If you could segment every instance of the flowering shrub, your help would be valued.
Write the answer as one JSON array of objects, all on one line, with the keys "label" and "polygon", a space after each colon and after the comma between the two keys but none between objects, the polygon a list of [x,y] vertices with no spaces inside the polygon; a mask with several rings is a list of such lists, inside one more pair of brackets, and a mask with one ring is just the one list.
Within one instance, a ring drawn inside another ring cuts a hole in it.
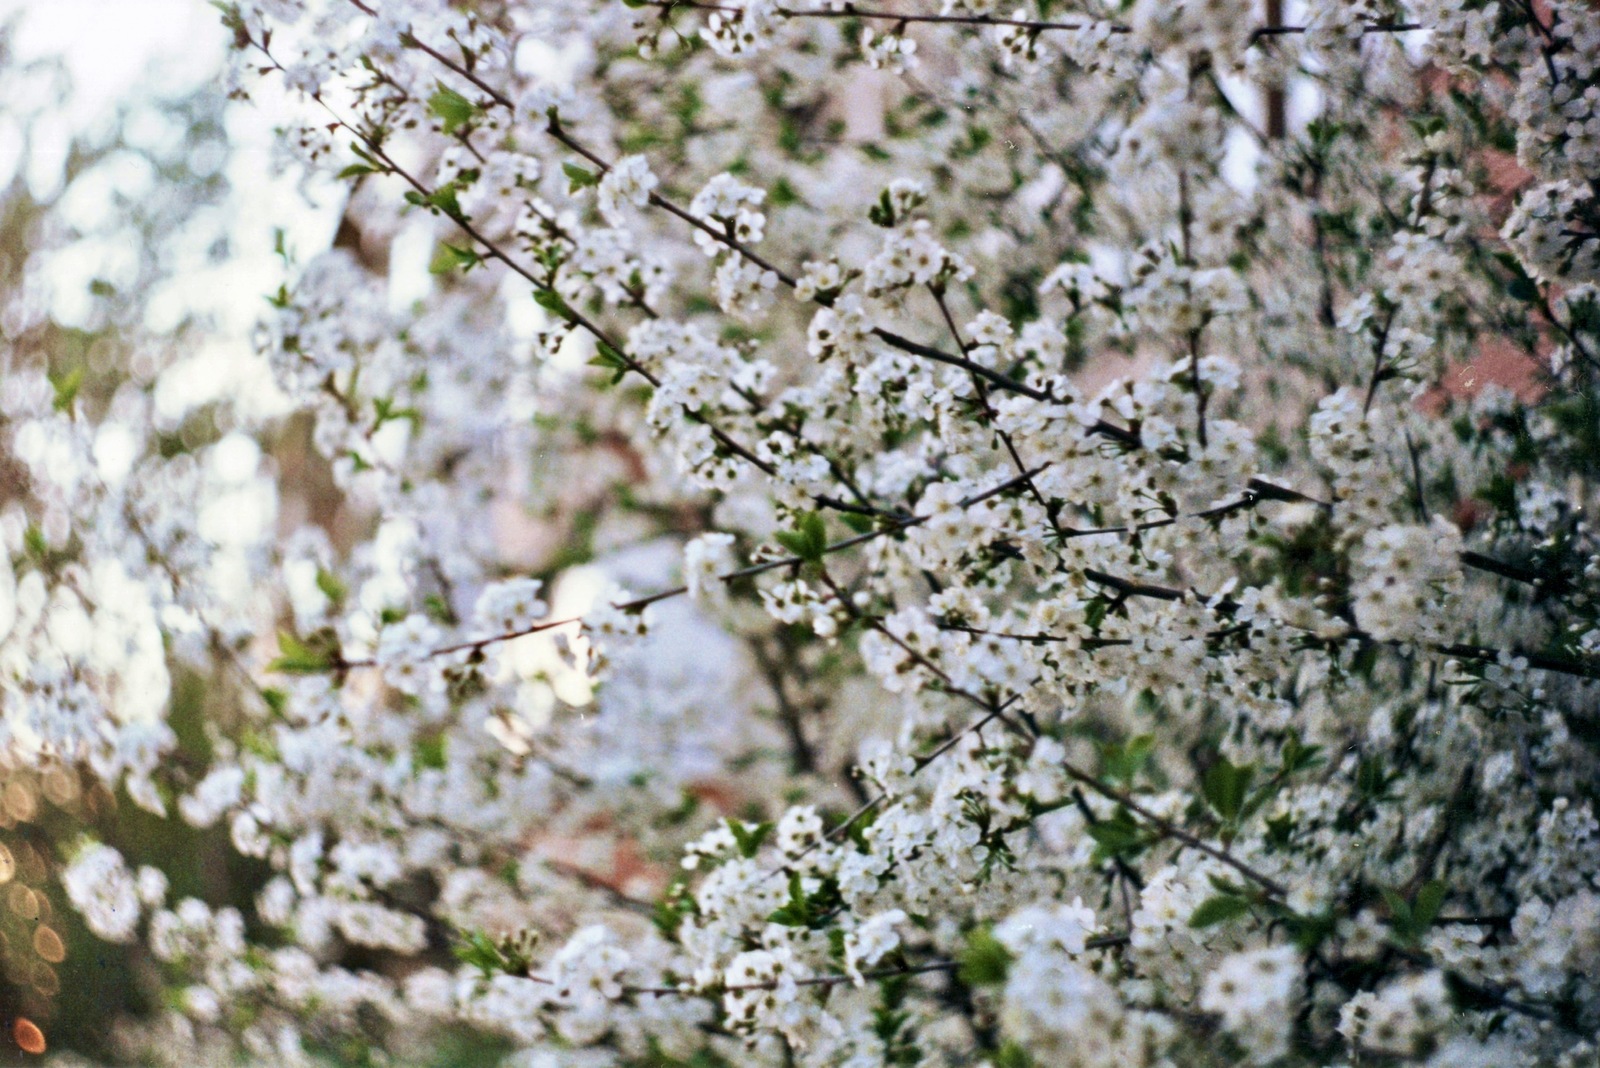
[{"label": "flowering shrub", "polygon": [[[1587,520],[1600,463],[1600,20],[1581,0],[1316,3],[1297,24],[1233,4],[799,0],[259,1],[219,4],[235,46],[234,95],[292,101],[303,118],[281,138],[295,165],[350,184],[349,221],[374,240],[422,228],[437,281],[415,304],[392,301],[351,243],[287,266],[258,341],[352,519],[337,530],[277,509],[283,481],[248,424],[176,450],[143,418],[138,388],[91,412],[66,383],[17,369],[4,391],[6,445],[26,492],[4,516],[5,733],[14,766],[79,763],[153,813],[227,833],[268,874],[245,907],[185,896],[105,842],[79,842],[62,883],[93,932],[146,947],[169,994],[162,1012],[119,1024],[123,1056],[179,1065],[237,1053],[282,1063],[420,1058],[467,1030],[541,1065],[1589,1064],[1600,1024],[1599,547]],[[208,672],[237,708],[210,728],[203,761],[175,761],[164,696],[176,671]],[[562,548],[528,559],[507,550],[506,520],[550,509]],[[1289,89],[1315,92],[1318,117],[1291,133],[1281,112]]]}]

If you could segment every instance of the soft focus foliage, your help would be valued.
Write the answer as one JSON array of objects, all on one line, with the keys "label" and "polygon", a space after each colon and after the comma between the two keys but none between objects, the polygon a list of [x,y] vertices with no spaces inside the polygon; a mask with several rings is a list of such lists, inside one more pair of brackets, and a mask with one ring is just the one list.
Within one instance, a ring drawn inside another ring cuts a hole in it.
[{"label": "soft focus foliage", "polygon": [[[95,1055],[135,1063],[511,1063],[588,1066],[1593,1065],[1600,1020],[1600,548],[1589,525],[1600,452],[1600,20],[1582,0],[1334,0],[1280,21],[1280,4],[950,0],[722,0],[256,0],[218,5],[235,50],[230,95],[295,108],[278,165],[350,188],[333,249],[281,248],[284,272],[255,339],[288,417],[243,378],[202,405],[164,405],[157,354],[183,341],[130,320],[128,362],[31,358],[15,340],[54,327],[22,297],[5,310],[12,358],[0,396],[6,474],[0,652],[8,774],[62,776],[172,835],[244,858],[225,888],[194,879],[190,847],[152,851],[107,820],[53,833],[63,895],[138,980]],[[430,284],[406,284],[390,256],[419,235],[431,251]],[[1316,118],[1291,124],[1287,96],[1316,98]]]}]

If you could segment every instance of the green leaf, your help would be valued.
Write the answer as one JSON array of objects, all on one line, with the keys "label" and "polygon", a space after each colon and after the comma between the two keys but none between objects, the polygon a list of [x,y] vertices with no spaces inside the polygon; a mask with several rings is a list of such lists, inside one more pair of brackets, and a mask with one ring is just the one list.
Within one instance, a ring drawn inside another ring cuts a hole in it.
[{"label": "green leaf", "polygon": [[1336,925],[1330,913],[1316,916],[1287,915],[1280,918],[1297,947],[1309,953],[1334,932]]},{"label": "green leaf", "polygon": [[1412,907],[1412,919],[1419,935],[1433,924],[1439,913],[1446,895],[1446,886],[1442,881],[1432,880],[1419,889]]},{"label": "green leaf", "polygon": [[363,163],[354,163],[344,167],[335,177],[340,180],[365,176],[376,172],[376,168]]},{"label": "green leaf", "polygon": [[1146,844],[1144,832],[1128,810],[1119,807],[1113,815],[1089,826],[1086,831],[1096,844],[1091,863],[1099,864],[1111,859],[1131,857],[1144,849]]},{"label": "green leaf", "polygon": [[537,286],[534,291],[534,300],[542,308],[554,315],[568,322],[575,321],[575,316],[571,309],[560,295],[552,289]]},{"label": "green leaf", "polygon": [[337,576],[319,566],[316,575],[316,585],[336,608],[342,604],[347,594],[347,589],[345,585]]},{"label": "green leaf", "polygon": [[1091,632],[1098,633],[1109,611],[1110,603],[1108,599],[1102,596],[1096,596],[1088,601],[1085,605],[1085,620]]},{"label": "green leaf", "polygon": [[1130,784],[1153,753],[1155,742],[1154,735],[1142,734],[1125,743],[1107,743],[1102,748],[1102,758],[1103,774],[1110,779]]},{"label": "green leaf", "polygon": [[993,1059],[994,1068],[1034,1068],[1036,1063],[1024,1047],[1012,1040],[1006,1040],[996,1053]]},{"label": "green leaf", "polygon": [[1320,766],[1326,762],[1322,755],[1322,745],[1304,745],[1297,730],[1290,729],[1282,749],[1280,774],[1285,777],[1299,772]]},{"label": "green leaf", "polygon": [[844,525],[857,534],[865,534],[874,529],[874,523],[870,516],[852,512],[844,512],[839,515],[840,520]]},{"label": "green leaf", "polygon": [[794,530],[777,532],[774,536],[778,543],[795,556],[808,563],[819,563],[824,556],[828,546],[825,522],[818,512],[807,512],[799,517]]},{"label": "green leaf", "polygon": [[430,738],[419,738],[413,745],[413,766],[420,768],[443,769],[446,764],[446,747],[445,736],[441,734]]},{"label": "green leaf", "polygon": [[53,409],[58,412],[70,411],[82,385],[85,375],[84,367],[79,366],[59,376],[52,376],[51,381],[54,388]]},{"label": "green leaf", "polygon": [[791,927],[800,927],[809,926],[812,917],[809,900],[804,890],[801,877],[797,871],[789,876],[789,901],[772,912],[768,918],[769,922]]},{"label": "green leaf", "polygon": [[401,419],[410,420],[415,427],[421,420],[421,413],[416,407],[396,408],[393,397],[378,397],[373,399],[375,414],[375,427],[380,427],[388,422]]},{"label": "green leaf", "polygon": [[676,876],[655,904],[652,914],[652,923],[665,938],[673,939],[685,916],[694,914],[697,910],[694,897],[689,893],[687,881],[682,874]]},{"label": "green leaf", "polygon": [[736,842],[741,855],[747,859],[754,858],[761,846],[774,829],[775,824],[769,821],[747,826],[736,819],[728,819],[727,824]]},{"label": "green leaf", "polygon": [[842,928],[834,927],[829,929],[827,933],[830,956],[833,961],[843,963],[846,953],[845,941],[846,933]]},{"label": "green leaf", "polygon": [[432,193],[426,195],[416,190],[407,190],[402,197],[412,205],[426,208],[435,212],[441,212],[456,220],[464,218],[457,196],[457,187],[453,183],[442,186]]},{"label": "green leaf", "polygon": [[605,340],[597,340],[597,355],[587,361],[588,365],[606,368],[614,372],[609,384],[614,386],[622,381],[626,374],[632,367],[632,362],[619,350]]},{"label": "green leaf", "polygon": [[1202,785],[1204,797],[1216,813],[1225,820],[1235,820],[1242,810],[1255,769],[1253,765],[1234,766],[1226,757],[1219,756],[1218,760],[1205,772]]},{"label": "green leaf", "polygon": [[1517,300],[1530,303],[1538,302],[1541,297],[1541,292],[1536,282],[1525,274],[1511,279],[1506,288],[1508,295]]},{"label": "green leaf", "polygon": [[429,617],[440,623],[450,624],[454,622],[454,613],[446,600],[437,593],[430,593],[424,599],[424,606]]},{"label": "green leaf", "polygon": [[456,186],[452,183],[440,187],[426,198],[427,205],[444,213],[453,219],[459,219],[463,217],[463,212],[459,205]]},{"label": "green leaf", "polygon": [[452,947],[452,951],[456,958],[463,963],[479,969],[487,979],[506,970],[506,958],[495,941],[482,931],[474,930],[463,933],[462,940]]},{"label": "green leaf", "polygon": [[30,524],[24,532],[24,545],[30,555],[41,561],[47,561],[50,554],[49,547],[41,529],[37,526]]},{"label": "green leaf", "polygon": [[973,928],[968,934],[966,943],[958,955],[959,964],[958,977],[967,987],[998,985],[1004,982],[1012,959],[1011,954],[1001,942],[995,938],[991,928],[986,925]]},{"label": "green leaf", "polygon": [[1189,918],[1189,926],[1193,928],[1204,928],[1235,919],[1248,913],[1250,909],[1250,902],[1242,896],[1231,894],[1219,894],[1208,898],[1198,906]]},{"label": "green leaf", "polygon": [[1361,759],[1357,767],[1356,784],[1357,794],[1365,801],[1376,801],[1383,800],[1392,781],[1381,755],[1372,755]]},{"label": "green leaf", "polygon": [[581,189],[599,185],[600,177],[594,172],[570,162],[563,162],[563,170],[569,180],[569,192],[574,193]]},{"label": "green leaf", "polygon": [[337,634],[330,628],[322,628],[304,640],[286,631],[279,631],[278,642],[281,655],[268,664],[268,671],[290,674],[318,674],[331,671],[342,662]]},{"label": "green leaf", "polygon": [[879,202],[871,207],[869,211],[869,220],[878,227],[892,228],[897,221],[888,190],[886,189],[881,192]]},{"label": "green leaf", "polygon": [[468,270],[482,262],[482,258],[475,252],[469,249],[460,248],[447,243],[441,243],[436,250],[429,268],[431,274],[447,274],[457,269]]},{"label": "green leaf", "polygon": [[429,111],[441,120],[444,132],[447,136],[452,135],[461,127],[471,121],[478,113],[479,109],[467,98],[442,83],[438,83],[438,89],[428,100]]}]

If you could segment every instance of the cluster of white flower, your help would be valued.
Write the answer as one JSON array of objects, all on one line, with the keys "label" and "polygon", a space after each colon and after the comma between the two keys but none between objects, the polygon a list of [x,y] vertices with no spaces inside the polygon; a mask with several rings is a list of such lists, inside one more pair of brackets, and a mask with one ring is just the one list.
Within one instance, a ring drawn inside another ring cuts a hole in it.
[{"label": "cluster of white flower", "polygon": [[624,203],[642,207],[647,203],[651,192],[660,182],[651,171],[648,160],[640,155],[626,156],[610,167],[600,181],[598,189],[598,209],[611,226],[622,226],[626,220],[623,210]]},{"label": "cluster of white flower", "polygon": [[[533,11],[441,0],[222,4],[249,90],[304,108],[297,167],[358,184],[337,250],[286,265],[256,344],[296,422],[162,415],[168,376],[85,402],[67,379],[7,370],[0,428],[18,499],[0,509],[5,766],[63,761],[196,829],[221,826],[261,878],[235,901],[166,903],[165,880],[101,844],[70,854],[66,896],[103,938],[147,941],[171,993],[149,1017],[117,1022],[118,1047],[154,1063],[325,1059],[330,1049],[401,1061],[467,1030],[514,1044],[525,1063],[798,1065],[1555,1064],[1586,1056],[1600,1020],[1600,745],[1600,547],[1592,530],[1600,359],[1595,166],[1600,146],[1600,32],[1580,2],[1326,4],[1292,27],[1238,4],[899,4],[550,0]],[[402,303],[374,248],[412,232],[433,243],[433,286]],[[214,679],[204,732],[164,710],[195,679]],[[1289,122],[1304,78],[1319,86],[1316,121]],[[570,56],[574,89],[544,82],[549,54]],[[1265,125],[1240,100],[1263,85]]]},{"label": "cluster of white flower", "polygon": [[112,942],[129,942],[135,937],[144,909],[160,905],[166,897],[167,879],[157,868],[143,867],[135,873],[128,870],[121,854],[113,848],[99,843],[93,843],[85,846],[62,873],[62,883],[74,907],[83,915],[86,925],[99,937]]}]

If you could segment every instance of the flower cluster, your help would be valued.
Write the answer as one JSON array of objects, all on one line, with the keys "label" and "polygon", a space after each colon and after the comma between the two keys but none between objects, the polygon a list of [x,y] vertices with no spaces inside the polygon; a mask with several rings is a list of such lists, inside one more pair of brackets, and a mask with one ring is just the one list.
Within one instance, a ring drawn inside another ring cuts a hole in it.
[{"label": "flower cluster", "polygon": [[[1594,534],[1599,357],[1600,31],[1582,2],[1338,4],[1282,26],[1239,4],[895,4],[554,0],[538,6],[245,0],[224,5],[241,87],[297,116],[284,140],[297,174],[351,183],[350,237],[303,261],[287,250],[253,360],[284,398],[280,412],[147,431],[161,400],[131,383],[92,405],[38,369],[6,372],[0,430],[19,489],[0,513],[0,664],[7,762],[65,762],[251,859],[248,893],[169,904],[159,867],[107,844],[76,845],[62,883],[91,930],[159,961],[160,1009],[116,1022],[118,1049],[153,1062],[413,1057],[470,1033],[533,1064],[1054,1065],[1579,1064],[1600,1024],[1599,547]],[[422,295],[394,300],[404,272],[370,250],[409,233],[432,252]],[[194,679],[220,679],[204,731],[174,710]],[[1304,123],[1286,105],[1314,82],[1321,111]],[[549,85],[550,55],[571,60],[572,87]]]}]

